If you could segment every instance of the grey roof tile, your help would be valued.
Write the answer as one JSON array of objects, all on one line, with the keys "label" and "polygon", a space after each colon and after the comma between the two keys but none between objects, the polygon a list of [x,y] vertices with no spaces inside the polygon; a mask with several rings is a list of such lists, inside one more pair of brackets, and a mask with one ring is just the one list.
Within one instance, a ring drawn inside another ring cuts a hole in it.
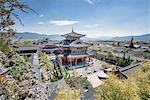
[{"label": "grey roof tile", "polygon": [[68,36],[75,37],[80,37],[78,38],[85,36],[85,35],[77,33],[73,31],[71,32],[63,35],[61,36],[68,37]]}]

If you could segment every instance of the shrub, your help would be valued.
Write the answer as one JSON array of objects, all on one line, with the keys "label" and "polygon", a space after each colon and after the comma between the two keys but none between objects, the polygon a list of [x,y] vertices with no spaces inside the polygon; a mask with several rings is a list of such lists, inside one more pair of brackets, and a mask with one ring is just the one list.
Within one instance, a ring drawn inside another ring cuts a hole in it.
[{"label": "shrub", "polygon": [[109,79],[100,87],[99,86],[96,90],[96,100],[149,100],[150,98],[150,62],[143,64],[140,71],[136,74],[136,77],[135,75],[131,77],[130,77],[126,80],[120,80],[114,75],[109,75]]},{"label": "shrub", "polygon": [[102,52],[103,50],[100,46],[99,48],[98,46],[97,51]]},{"label": "shrub", "polygon": [[58,89],[57,91],[56,100],[80,100],[81,93],[79,89],[63,88],[65,89]]},{"label": "shrub", "polygon": [[117,46],[117,42],[114,41],[112,44],[112,46],[116,47]]},{"label": "shrub", "polygon": [[126,59],[126,56],[122,57],[124,58],[117,58],[117,65],[123,67],[130,65],[132,62],[132,58],[131,60],[129,55]]},{"label": "shrub", "polygon": [[15,61],[16,61],[15,64],[16,62],[15,68],[12,69],[9,74],[10,75],[16,80],[19,81],[21,81],[21,76],[22,76],[25,71],[26,73],[26,69],[27,63],[22,57],[18,56]]},{"label": "shrub", "polygon": [[17,46],[32,46],[33,44],[33,42],[31,41],[22,41],[24,42],[20,42],[15,45]]},{"label": "shrub", "polygon": [[111,67],[110,64],[106,63],[103,63],[102,66],[102,68],[106,69]]},{"label": "shrub", "polygon": [[3,40],[5,39],[0,39],[0,51],[1,51],[6,54],[7,54],[12,51],[11,48],[9,41]]},{"label": "shrub", "polygon": [[91,85],[89,81],[85,78],[81,77],[77,77],[73,76],[69,78],[67,82],[67,84],[71,87],[69,88],[81,89],[79,88],[87,89],[89,89],[87,88],[91,86]]},{"label": "shrub", "polygon": [[135,80],[136,78],[136,82],[139,88],[138,93],[141,99],[144,100],[149,100],[150,98],[150,63],[146,63],[142,65],[140,72],[136,75]]},{"label": "shrub", "polygon": [[114,57],[114,55],[112,51],[108,51],[107,53],[108,57]]},{"label": "shrub", "polygon": [[132,83],[131,84],[127,82],[126,83],[120,80],[115,76],[113,75],[109,75],[109,79],[100,87],[99,86],[96,90],[96,100],[140,100],[135,88],[137,88],[136,84]]},{"label": "shrub", "polygon": [[49,56],[47,54],[43,53],[41,53],[39,59],[40,57],[40,68],[43,82],[49,81],[50,83],[50,81],[53,82],[59,80],[63,78],[66,80],[70,77],[69,73],[67,71],[64,66],[61,66],[57,63],[54,65],[52,61],[50,61]]}]

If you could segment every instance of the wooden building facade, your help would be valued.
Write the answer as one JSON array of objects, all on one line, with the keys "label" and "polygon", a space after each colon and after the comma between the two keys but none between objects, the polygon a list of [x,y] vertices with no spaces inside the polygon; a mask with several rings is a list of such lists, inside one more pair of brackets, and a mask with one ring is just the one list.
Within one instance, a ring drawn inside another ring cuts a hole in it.
[{"label": "wooden building facade", "polygon": [[85,66],[89,65],[90,60],[90,56],[87,52],[87,48],[91,45],[85,43],[81,40],[79,39],[84,36],[86,36],[78,33],[75,33],[72,29],[72,32],[61,36],[64,36],[66,39],[62,41],[61,42],[59,46],[59,50],[61,51],[61,54],[58,55],[58,57],[61,63],[67,67],[68,69],[72,69],[81,67],[85,67]]}]

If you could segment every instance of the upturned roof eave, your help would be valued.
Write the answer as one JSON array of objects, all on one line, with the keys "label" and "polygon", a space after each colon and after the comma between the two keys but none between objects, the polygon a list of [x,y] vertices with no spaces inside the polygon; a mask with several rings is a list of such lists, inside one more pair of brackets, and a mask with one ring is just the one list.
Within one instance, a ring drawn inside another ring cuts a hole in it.
[{"label": "upturned roof eave", "polygon": [[[73,32],[75,33],[68,33],[60,36],[66,37],[71,36],[72,37],[79,37],[80,38],[85,36],[85,35],[77,33]],[[76,34],[76,36],[75,35],[73,36],[73,34]]]}]

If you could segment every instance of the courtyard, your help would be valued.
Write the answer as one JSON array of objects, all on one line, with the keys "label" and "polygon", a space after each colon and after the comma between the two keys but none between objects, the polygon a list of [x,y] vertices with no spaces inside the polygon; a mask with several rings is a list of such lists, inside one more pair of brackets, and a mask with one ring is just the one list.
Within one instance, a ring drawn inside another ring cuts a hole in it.
[{"label": "courtyard", "polygon": [[[102,61],[94,58],[92,58],[92,64],[89,65],[91,66],[88,66],[76,69],[72,70],[69,70],[69,74],[70,73],[76,72],[78,76],[81,76],[86,77],[86,76],[95,72],[103,71],[102,65],[106,63]],[[111,69],[112,68],[116,66],[113,65],[109,65]]]}]

